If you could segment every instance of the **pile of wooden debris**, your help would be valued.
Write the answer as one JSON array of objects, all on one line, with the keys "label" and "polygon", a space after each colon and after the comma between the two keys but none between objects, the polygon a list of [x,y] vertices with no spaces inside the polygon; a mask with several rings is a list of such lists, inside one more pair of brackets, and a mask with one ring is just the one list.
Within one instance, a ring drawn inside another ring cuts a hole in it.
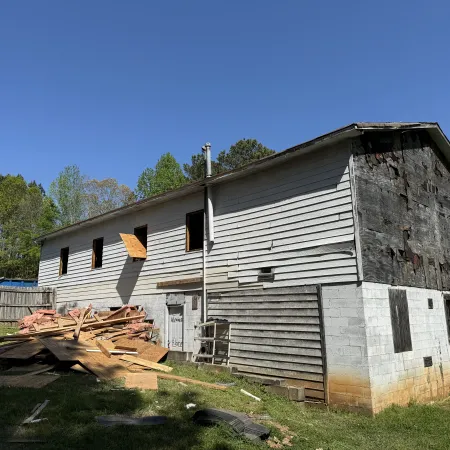
[{"label": "pile of wooden debris", "polygon": [[[208,384],[170,375],[171,367],[159,363],[170,350],[160,345],[158,330],[153,327],[152,321],[146,321],[146,312],[127,305],[113,312],[107,311],[93,312],[92,307],[72,310],[66,315],[57,314],[55,310],[38,310],[19,321],[20,333],[2,337],[0,341],[6,341],[0,348],[0,360],[6,360],[11,366],[0,378],[0,386],[12,386],[40,388],[57,379],[58,374],[44,374],[55,369],[71,369],[93,374],[101,380],[125,378],[125,386],[130,388],[157,389],[157,377],[202,384]],[[217,390],[222,386],[210,385]],[[15,375],[19,371],[26,374]]]}]

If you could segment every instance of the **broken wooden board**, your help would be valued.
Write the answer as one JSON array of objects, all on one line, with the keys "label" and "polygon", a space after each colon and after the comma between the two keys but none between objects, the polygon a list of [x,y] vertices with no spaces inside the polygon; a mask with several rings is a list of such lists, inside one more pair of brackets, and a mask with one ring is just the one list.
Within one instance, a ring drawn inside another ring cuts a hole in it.
[{"label": "broken wooden board", "polygon": [[82,350],[77,351],[75,347],[69,347],[67,343],[63,338],[59,337],[49,337],[47,338],[40,338],[39,341],[44,346],[60,361],[75,361],[78,359],[78,355]]},{"label": "broken wooden board", "polygon": [[136,348],[136,349],[139,354],[139,358],[145,359],[149,361],[158,362],[168,353],[169,349],[167,348],[144,341],[141,339],[135,339],[122,338],[113,341],[117,349],[120,345],[130,345]]},{"label": "broken wooden board", "polygon": [[81,328],[88,317],[92,309],[92,305],[89,305],[87,309],[82,309],[80,313],[80,317],[79,322],[78,322],[73,335],[74,339],[78,339],[81,331]]},{"label": "broken wooden board", "polygon": [[121,238],[130,257],[142,259],[146,259],[147,255],[147,251],[143,245],[134,234],[129,234],[119,233]]},{"label": "broken wooden board", "polygon": [[155,373],[157,376],[159,378],[177,381],[182,382],[199,385],[205,387],[218,390],[226,390],[227,388],[226,386],[222,386],[196,380],[170,374],[157,372],[159,373]]},{"label": "broken wooden board", "polygon": [[36,355],[46,348],[45,346],[37,340],[34,340],[30,342],[25,342],[20,345],[14,347],[5,352],[0,354],[0,358],[5,359],[28,359]]},{"label": "broken wooden board", "polygon": [[132,351],[138,351],[137,346],[131,344],[127,345],[117,345],[116,343],[115,348],[119,350]]},{"label": "broken wooden board", "polygon": [[203,282],[203,277],[196,277],[194,278],[189,278],[172,280],[157,282],[156,287],[159,288],[167,287],[172,286],[178,285],[193,284],[199,283]]},{"label": "broken wooden board", "polygon": [[137,373],[131,373],[131,372],[125,375],[125,387],[130,388],[134,388],[150,390],[158,390],[157,378],[156,373],[147,372]]},{"label": "broken wooden board", "polygon": [[86,368],[93,373],[100,379],[111,379],[123,377],[128,373],[130,373],[126,367],[118,360],[114,358],[108,358],[100,353],[90,353],[86,352],[86,354],[78,356],[78,361]]},{"label": "broken wooden board", "polygon": [[95,341],[96,345],[100,350],[107,358],[111,358],[111,353],[110,353],[107,345],[105,345],[106,343],[106,341],[97,340]]},{"label": "broken wooden board", "polygon": [[167,366],[150,361],[137,357],[135,357],[131,355],[124,355],[119,359],[126,361],[153,369],[158,370],[165,372],[170,372],[174,369],[171,367]]},{"label": "broken wooden board", "polygon": [[31,388],[41,388],[49,384],[59,378],[59,375],[34,375],[26,374],[28,375],[12,376],[0,376],[0,386],[12,387]]},{"label": "broken wooden board", "polygon": [[[142,314],[138,316],[122,318],[99,322],[94,319],[90,319],[86,320],[84,324],[81,328],[81,330],[87,330],[92,327],[93,328],[100,328],[109,325],[117,324],[127,322],[134,320],[144,319],[146,316],[146,314]],[[17,334],[8,336],[8,340],[12,340],[19,339],[17,340],[28,339],[31,337],[36,337],[53,335],[75,330],[76,326],[69,326],[62,328],[57,328],[53,330],[49,330],[40,332],[35,332],[23,334]],[[4,339],[0,336],[0,341]]]},{"label": "broken wooden board", "polygon": [[145,359],[149,361],[158,362],[169,352],[169,349],[161,346],[148,343],[147,342],[147,347],[143,349],[142,353],[138,350],[140,358]]}]

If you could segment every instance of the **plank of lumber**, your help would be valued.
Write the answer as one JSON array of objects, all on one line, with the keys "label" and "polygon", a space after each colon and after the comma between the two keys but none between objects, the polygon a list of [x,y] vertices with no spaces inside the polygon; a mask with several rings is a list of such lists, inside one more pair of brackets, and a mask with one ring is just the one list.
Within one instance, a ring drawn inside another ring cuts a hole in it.
[{"label": "plank of lumber", "polygon": [[96,375],[99,379],[111,379],[123,377],[129,372],[125,366],[121,362],[116,359],[112,358],[108,358],[100,353],[90,353],[86,352],[85,354],[78,357],[78,361],[86,368]]},{"label": "plank of lumber", "polygon": [[[76,326],[75,324],[74,326],[70,326],[46,331],[38,332],[23,334],[17,334],[8,336],[9,340],[20,339],[28,339],[31,337],[36,337],[52,335],[75,330]],[[85,320],[85,324],[81,328],[82,331],[91,327],[97,328],[118,323],[129,322],[127,321],[137,320],[145,318],[146,314],[140,315],[140,316],[115,319],[108,321],[98,322],[93,319],[94,323],[90,322],[88,325]]]},{"label": "plank of lumber", "polygon": [[137,373],[131,373],[131,372],[125,375],[125,387],[130,388],[134,388],[152,390],[158,390],[157,378],[156,373],[147,372]]},{"label": "plank of lumber", "polygon": [[194,384],[218,390],[226,390],[227,388],[226,386],[222,386],[196,380],[170,374],[157,372],[156,374],[159,378],[177,381]]},{"label": "plank of lumber", "polygon": [[96,345],[100,350],[106,357],[111,358],[111,355],[109,351],[106,347],[101,340],[96,340]]},{"label": "plank of lumber", "polygon": [[85,320],[87,319],[92,309],[92,305],[89,305],[88,308],[82,309],[80,315],[80,319],[74,332],[73,338],[77,340],[79,337],[80,332]]},{"label": "plank of lumber", "polygon": [[132,351],[138,351],[137,346],[130,344],[128,345],[115,345],[115,348],[119,350]]},{"label": "plank of lumber", "polygon": [[174,369],[173,368],[168,366],[163,365],[150,361],[129,355],[124,355],[119,359],[126,361],[153,369],[162,371],[166,372],[170,372]]},{"label": "plank of lumber", "polygon": [[203,281],[203,277],[198,277],[194,278],[189,278],[172,280],[157,282],[156,287],[159,288],[170,286],[180,285],[189,284],[200,283]]},{"label": "plank of lumber", "polygon": [[107,339],[111,339],[120,336],[126,335],[128,332],[128,330],[120,330],[122,331],[118,331],[108,334],[106,334],[105,337]]},{"label": "plank of lumber", "polygon": [[37,340],[34,340],[30,342],[25,342],[20,345],[16,346],[1,354],[0,353],[0,358],[5,359],[28,359],[36,355],[46,348],[45,346]]}]

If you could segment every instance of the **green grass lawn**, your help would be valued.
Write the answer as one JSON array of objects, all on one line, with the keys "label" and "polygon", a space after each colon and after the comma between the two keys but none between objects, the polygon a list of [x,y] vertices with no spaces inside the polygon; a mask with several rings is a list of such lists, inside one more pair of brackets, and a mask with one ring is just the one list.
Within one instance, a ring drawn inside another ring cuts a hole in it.
[{"label": "green grass lawn", "polygon": [[[338,450],[359,449],[389,450],[394,449],[450,449],[450,400],[429,405],[414,405],[407,408],[392,407],[373,418],[347,413],[314,408],[306,408],[277,396],[266,393],[262,387],[224,373],[216,374],[192,365],[173,364],[175,374],[210,382],[221,381],[238,383],[226,391],[218,391],[192,385],[183,386],[174,381],[159,380],[159,391],[122,390],[120,382],[97,382],[95,376],[78,373],[62,372],[58,380],[41,389],[0,388],[0,448],[23,449],[96,449],[100,450],[171,449],[199,449],[222,450],[269,448],[266,443],[257,445],[232,435],[226,427],[206,428],[192,424],[192,416],[196,409],[207,407],[216,407],[256,414],[271,415],[272,421],[263,422],[281,442],[287,436],[295,435],[292,440],[292,447],[285,445],[279,448]],[[164,415],[168,417],[166,425],[152,426],[119,426],[106,429],[96,423],[95,416],[114,414],[139,416],[148,415]],[[29,425],[24,436],[44,439],[45,443],[23,444],[5,442],[22,420],[29,416],[35,405],[47,399],[51,401],[42,414],[48,421]],[[258,402],[240,393],[241,387],[260,397],[262,401]],[[195,403],[198,407],[188,410],[184,407],[188,403]]]}]

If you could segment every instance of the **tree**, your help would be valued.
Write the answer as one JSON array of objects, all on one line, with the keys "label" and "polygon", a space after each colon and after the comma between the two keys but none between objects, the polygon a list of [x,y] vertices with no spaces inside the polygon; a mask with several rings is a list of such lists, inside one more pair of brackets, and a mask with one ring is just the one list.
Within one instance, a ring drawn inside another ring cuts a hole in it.
[{"label": "tree", "polygon": [[[266,147],[254,139],[241,139],[233,145],[228,150],[222,150],[219,154],[216,161],[212,161],[212,174],[215,175],[219,173],[238,168],[253,161],[266,157],[276,152]],[[192,156],[191,160],[191,164],[184,164],[183,168],[187,176],[190,181],[196,181],[204,178],[204,158],[202,154],[197,154]]]},{"label": "tree", "polygon": [[85,196],[87,212],[88,217],[92,217],[120,207],[130,203],[134,201],[134,194],[128,186],[124,185],[119,185],[116,179],[112,178],[106,178],[108,179],[101,180],[91,179],[86,181],[85,186]]},{"label": "tree", "polygon": [[180,166],[174,157],[169,152],[161,156],[154,169],[150,168],[146,168],[139,177],[137,182],[136,195],[138,199],[141,199],[165,192],[180,187],[186,183],[186,179]]},{"label": "tree", "polygon": [[244,165],[271,155],[277,152],[264,146],[255,139],[242,139],[232,145],[228,151],[222,150],[217,157],[217,161],[221,171],[226,171],[235,169],[244,166]]},{"label": "tree", "polygon": [[52,200],[45,196],[42,186],[32,183],[27,184],[21,175],[15,176],[0,176],[0,276],[22,278],[33,278],[37,276],[40,251],[39,245],[34,240],[40,235],[51,231],[56,227],[57,210]]},{"label": "tree", "polygon": [[82,220],[86,218],[85,199],[85,187],[86,177],[82,175],[78,166],[73,165],[66,167],[61,171],[56,179],[51,183],[49,191],[51,197],[59,209],[59,225],[66,226]]}]

